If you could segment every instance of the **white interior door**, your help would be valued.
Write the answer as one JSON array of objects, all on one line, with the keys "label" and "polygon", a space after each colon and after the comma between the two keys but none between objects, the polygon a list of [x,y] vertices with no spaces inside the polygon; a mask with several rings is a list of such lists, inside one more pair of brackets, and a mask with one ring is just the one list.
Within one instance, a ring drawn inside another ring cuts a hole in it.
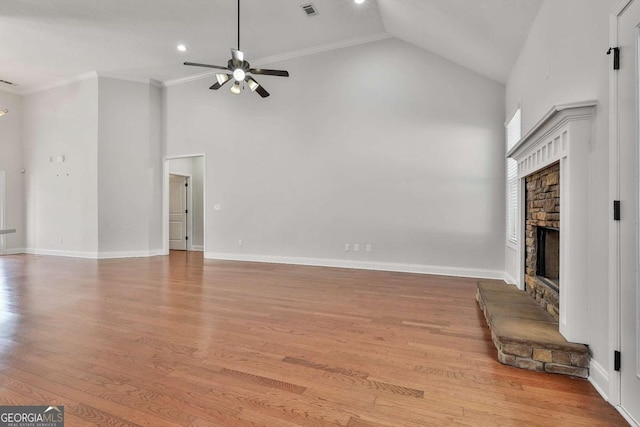
[{"label": "white interior door", "polygon": [[174,175],[170,175],[169,184],[169,248],[173,250],[186,250],[187,248],[187,177]]},{"label": "white interior door", "polygon": [[618,79],[617,108],[618,112],[619,162],[619,188],[621,207],[620,234],[620,330],[621,358],[620,381],[620,400],[622,410],[640,425],[640,282],[638,272],[640,261],[640,230],[638,226],[640,207],[640,200],[638,172],[640,168],[638,127],[640,123],[640,111],[638,105],[638,99],[640,83],[638,55],[640,31],[640,0],[633,0],[618,18],[618,31],[620,54],[620,68],[617,72]]}]

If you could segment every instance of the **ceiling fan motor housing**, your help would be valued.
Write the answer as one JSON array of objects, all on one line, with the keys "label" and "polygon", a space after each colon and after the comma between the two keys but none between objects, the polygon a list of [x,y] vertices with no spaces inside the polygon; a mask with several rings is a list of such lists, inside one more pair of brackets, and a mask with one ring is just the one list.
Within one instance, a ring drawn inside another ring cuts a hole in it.
[{"label": "ceiling fan motor housing", "polygon": [[243,62],[237,66],[233,59],[230,59],[227,64],[228,70],[232,71],[239,68],[246,72],[249,72],[250,66],[249,62],[245,61],[241,61]]}]

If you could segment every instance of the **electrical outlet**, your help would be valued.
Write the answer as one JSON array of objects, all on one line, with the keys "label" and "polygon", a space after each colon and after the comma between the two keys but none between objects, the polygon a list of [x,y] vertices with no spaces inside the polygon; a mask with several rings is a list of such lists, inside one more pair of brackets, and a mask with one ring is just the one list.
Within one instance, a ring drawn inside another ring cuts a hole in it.
[{"label": "electrical outlet", "polygon": [[357,244],[357,243],[353,245],[353,248],[355,252],[361,251],[360,250],[360,244]]},{"label": "electrical outlet", "polygon": [[345,252],[349,252],[350,250],[350,245],[349,243],[345,243],[345,244],[344,248]]},{"label": "electrical outlet", "polygon": [[372,252],[373,250],[373,246],[370,244],[366,244],[365,249],[366,252]]}]

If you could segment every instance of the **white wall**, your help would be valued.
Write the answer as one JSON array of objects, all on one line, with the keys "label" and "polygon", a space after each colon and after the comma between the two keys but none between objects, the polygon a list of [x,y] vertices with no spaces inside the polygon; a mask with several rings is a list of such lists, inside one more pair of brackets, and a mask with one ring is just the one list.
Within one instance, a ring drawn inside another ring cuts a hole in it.
[{"label": "white wall", "polygon": [[[268,256],[300,257],[351,262],[360,261],[474,269],[472,274],[486,272],[500,276],[504,265],[504,87],[463,68],[396,39],[391,39],[268,65],[289,70],[292,78],[263,77],[257,78],[273,95],[263,100],[256,94],[231,95],[226,87],[218,92],[207,90],[215,77],[167,88],[166,93],[166,140],[168,156],[206,152],[207,252],[208,257],[257,258]],[[343,251],[346,243],[373,244],[373,253]],[[220,204],[221,210],[213,211],[213,204]]]},{"label": "white wall", "polygon": [[[27,249],[40,252],[86,256],[94,256],[98,250],[97,199],[97,184],[98,170],[97,159],[98,137],[98,80],[95,78],[25,96],[23,100],[23,137],[25,161]],[[56,163],[49,161],[51,156],[65,156],[65,162]]]},{"label": "white wall", "polygon": [[189,175],[190,177],[193,173],[193,157],[184,157],[186,158],[170,159],[168,163],[169,167],[169,174],[176,174],[185,176]]},{"label": "white wall", "polygon": [[193,235],[192,247],[196,249],[200,249],[204,250],[204,157],[192,157],[193,165],[192,194],[193,198],[193,205],[192,203],[193,214],[192,218],[193,222],[193,227],[192,231]]},{"label": "white wall", "polygon": [[160,89],[147,84],[100,77],[99,82],[98,204],[99,228],[98,232],[100,256],[145,254],[150,251],[162,251],[162,165],[160,139]]},{"label": "white wall", "polygon": [[[162,191],[161,94],[160,89],[147,84],[95,77],[64,86],[24,96],[23,132],[25,165],[27,234],[26,247],[28,252],[87,257],[100,257],[138,255],[148,255],[162,250]],[[57,156],[64,156],[64,162],[50,161]]]},{"label": "white wall", "polygon": [[[617,0],[592,1],[588,0],[545,0],[533,25],[526,43],[508,80],[506,91],[506,118],[510,117],[518,104],[522,106],[523,135],[555,104],[597,99],[598,104],[594,130],[596,135],[590,146],[590,182],[584,184],[589,186],[590,210],[584,214],[589,216],[590,228],[589,242],[590,262],[585,268],[589,268],[589,303],[591,339],[589,343],[594,362],[605,368],[609,366],[608,336],[608,226],[610,211],[608,191],[608,76],[611,58],[605,55],[608,47],[608,26],[609,12]],[[504,262],[508,272],[514,276],[515,253],[508,248]]]},{"label": "white wall", "polygon": [[0,171],[6,171],[5,220],[5,227],[17,229],[15,234],[5,235],[5,248],[8,253],[21,250],[24,246],[25,233],[24,220],[24,198],[23,175],[20,171],[23,167],[22,138],[22,97],[5,91],[0,91],[0,109],[9,109],[8,114],[0,118]]}]

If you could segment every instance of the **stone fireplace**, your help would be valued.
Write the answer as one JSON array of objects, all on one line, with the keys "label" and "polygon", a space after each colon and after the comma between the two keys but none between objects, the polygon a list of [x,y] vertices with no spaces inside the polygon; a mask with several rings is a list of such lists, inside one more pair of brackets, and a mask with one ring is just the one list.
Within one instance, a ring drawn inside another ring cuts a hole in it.
[{"label": "stone fireplace", "polygon": [[525,178],[525,275],[525,290],[548,312],[559,322],[560,252],[560,164],[557,162],[530,175]]},{"label": "stone fireplace", "polygon": [[588,233],[589,229],[589,157],[593,128],[592,120],[596,106],[595,100],[554,106],[506,155],[517,160],[519,177],[516,261],[516,286],[526,291],[559,321],[559,331],[569,342],[588,344],[588,293],[589,249]]}]

